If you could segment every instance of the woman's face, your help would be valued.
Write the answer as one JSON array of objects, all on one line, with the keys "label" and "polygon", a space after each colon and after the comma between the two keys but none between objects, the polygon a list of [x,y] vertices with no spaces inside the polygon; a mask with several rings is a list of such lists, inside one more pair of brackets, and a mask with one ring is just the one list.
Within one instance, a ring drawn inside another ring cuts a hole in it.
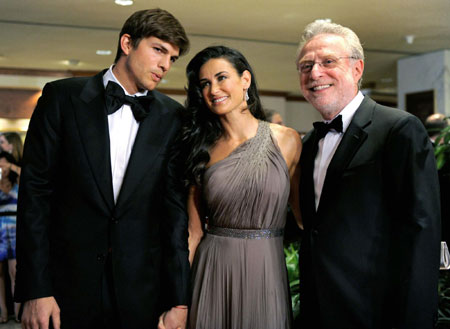
[{"label": "woman's face", "polygon": [[204,100],[210,110],[217,115],[223,115],[228,113],[239,107],[239,105],[243,102],[246,90],[249,88],[251,80],[251,76],[248,71],[244,71],[241,77],[230,62],[223,58],[216,58],[208,61],[200,68],[199,75],[200,84]]},{"label": "woman's face", "polygon": [[13,149],[13,145],[8,142],[4,135],[0,135],[0,148],[4,151],[11,153]]}]

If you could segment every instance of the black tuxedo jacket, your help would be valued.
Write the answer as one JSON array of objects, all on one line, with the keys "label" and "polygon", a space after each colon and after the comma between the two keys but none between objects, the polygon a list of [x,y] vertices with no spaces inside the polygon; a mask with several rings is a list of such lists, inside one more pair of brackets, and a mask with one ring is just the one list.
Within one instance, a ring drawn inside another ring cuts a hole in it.
[{"label": "black tuxedo jacket", "polygon": [[448,245],[450,245],[450,206],[449,202],[450,198],[450,164],[448,161],[438,172],[440,186],[441,202],[441,214],[442,240],[447,242]]},{"label": "black tuxedo jacket", "polygon": [[313,177],[316,137],[315,129],[305,136],[301,162],[300,204],[305,228],[300,253],[301,293],[301,328],[353,329],[376,328],[432,329],[437,309],[437,289],[439,262],[440,218],[438,182],[433,150],[423,126],[417,118],[405,112],[382,106],[366,97],[355,114],[328,167],[320,201],[317,212],[315,208]]},{"label": "black tuxedo jacket", "polygon": [[[16,300],[22,302],[39,297],[54,296],[61,309],[62,328],[93,328],[101,311],[101,285],[106,257],[110,253],[116,298],[124,328],[155,328],[162,294],[166,297],[171,305],[187,304],[189,275],[187,236],[187,219],[183,189],[177,176],[177,167],[172,145],[180,127],[179,112],[182,105],[156,91],[149,115],[140,125],[117,202],[113,198],[108,122],[104,100],[103,71],[92,78],[73,78],[47,83],[31,119],[26,139],[20,187],[17,227],[17,269]],[[168,281],[168,286],[162,286],[162,276]]]}]

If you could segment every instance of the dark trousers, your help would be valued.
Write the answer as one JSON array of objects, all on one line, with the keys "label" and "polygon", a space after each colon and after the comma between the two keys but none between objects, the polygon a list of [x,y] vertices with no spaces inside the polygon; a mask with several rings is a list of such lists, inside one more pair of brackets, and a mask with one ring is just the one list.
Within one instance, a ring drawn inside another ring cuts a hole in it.
[{"label": "dark trousers", "polygon": [[116,297],[114,289],[114,285],[112,271],[112,264],[110,254],[109,254],[106,261],[104,274],[102,280],[102,296],[103,316],[105,328],[112,329],[120,329],[123,327],[121,324],[117,304]]},{"label": "dark trousers", "polygon": [[[114,290],[114,285],[112,271],[112,264],[109,254],[105,263],[105,268],[102,279],[102,285],[101,289],[102,299],[102,324],[96,325],[94,329],[121,329],[125,327],[121,323],[118,310],[116,298]],[[62,329],[66,327],[70,327],[77,324],[66,324],[62,320]],[[23,309],[23,302],[19,312],[19,319],[21,318]],[[49,329],[54,329],[51,317],[49,323]]]}]

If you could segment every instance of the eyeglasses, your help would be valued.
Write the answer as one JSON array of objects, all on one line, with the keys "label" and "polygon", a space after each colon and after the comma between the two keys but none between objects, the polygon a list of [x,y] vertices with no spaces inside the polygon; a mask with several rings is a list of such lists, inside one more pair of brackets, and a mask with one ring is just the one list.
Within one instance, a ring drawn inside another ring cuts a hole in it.
[{"label": "eyeglasses", "polygon": [[358,59],[355,57],[351,56],[349,57],[328,58],[319,62],[310,61],[306,61],[302,62],[298,65],[298,69],[299,73],[310,73],[312,70],[315,64],[317,64],[321,67],[325,69],[332,69],[338,66],[338,61],[341,59]]}]

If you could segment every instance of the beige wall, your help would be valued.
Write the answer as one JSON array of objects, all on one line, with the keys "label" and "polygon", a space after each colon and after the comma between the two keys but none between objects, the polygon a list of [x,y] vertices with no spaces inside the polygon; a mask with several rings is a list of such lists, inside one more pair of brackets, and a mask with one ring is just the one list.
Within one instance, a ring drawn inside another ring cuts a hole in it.
[{"label": "beige wall", "polygon": [[291,127],[302,133],[305,133],[309,131],[313,128],[312,124],[313,122],[322,120],[322,119],[318,111],[313,108],[308,102],[304,101],[288,101],[286,105],[286,109],[287,115],[286,121],[290,127]]},{"label": "beige wall", "polygon": [[435,112],[444,114],[450,116],[450,50],[440,50],[438,51],[407,57],[400,59],[397,64],[398,98],[398,107],[403,110],[406,110],[406,95],[411,93],[434,90],[435,99],[434,100]]}]

